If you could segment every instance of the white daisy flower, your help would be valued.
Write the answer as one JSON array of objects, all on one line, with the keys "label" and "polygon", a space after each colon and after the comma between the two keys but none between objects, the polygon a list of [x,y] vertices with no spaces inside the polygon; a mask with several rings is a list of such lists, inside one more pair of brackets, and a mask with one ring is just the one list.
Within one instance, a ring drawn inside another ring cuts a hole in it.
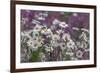
[{"label": "white daisy flower", "polygon": [[66,34],[63,34],[62,38],[65,42],[66,41],[68,40],[68,42],[71,38],[69,34],[68,33],[64,33]]},{"label": "white daisy flower", "polygon": [[41,28],[41,33],[43,34],[47,34],[46,33],[48,29],[47,28],[43,28],[42,30]]},{"label": "white daisy flower", "polygon": [[69,25],[64,22],[60,22],[59,26],[62,28],[64,28],[69,27],[67,26]]},{"label": "white daisy flower", "polygon": [[28,46],[32,48],[38,48],[38,44],[35,42],[32,41],[34,40],[29,40],[27,43]]},{"label": "white daisy flower", "polygon": [[40,48],[42,45],[42,43],[37,40],[33,41],[35,40],[29,40],[27,43],[27,44],[29,47],[30,48],[33,50],[37,50],[39,46]]},{"label": "white daisy flower", "polygon": [[47,28],[49,29],[45,29],[40,32],[42,33],[49,36],[53,34],[52,33],[51,29]]},{"label": "white daisy flower", "polygon": [[83,54],[84,53],[80,50],[79,49],[76,53],[76,57],[78,58],[82,58]]},{"label": "white daisy flower", "polygon": [[47,34],[51,34],[52,33],[51,29],[47,29]]},{"label": "white daisy flower", "polygon": [[53,34],[51,30],[52,29],[48,29],[46,33],[45,34],[47,38],[51,38]]},{"label": "white daisy flower", "polygon": [[51,45],[54,47],[58,47],[59,45],[59,43],[57,41],[51,40]]},{"label": "white daisy flower", "polygon": [[53,34],[52,36],[52,40],[60,40],[60,36],[56,34]]},{"label": "white daisy flower", "polygon": [[32,39],[32,38],[29,34],[33,31],[31,30],[29,31],[25,31],[23,32],[24,36],[30,39]]},{"label": "white daisy flower", "polygon": [[62,50],[63,50],[67,49],[67,45],[64,43],[60,43],[60,46]]},{"label": "white daisy flower", "polygon": [[75,48],[75,43],[71,40],[67,43],[67,47],[73,49]]},{"label": "white daisy flower", "polygon": [[41,32],[43,34],[45,34],[46,30],[47,29],[42,29]]},{"label": "white daisy flower", "polygon": [[35,37],[39,37],[39,32],[35,30],[34,31],[33,29],[32,34],[33,40]]},{"label": "white daisy flower", "polygon": [[41,31],[41,29],[43,26],[42,25],[38,25],[38,24],[34,27],[34,31]]}]

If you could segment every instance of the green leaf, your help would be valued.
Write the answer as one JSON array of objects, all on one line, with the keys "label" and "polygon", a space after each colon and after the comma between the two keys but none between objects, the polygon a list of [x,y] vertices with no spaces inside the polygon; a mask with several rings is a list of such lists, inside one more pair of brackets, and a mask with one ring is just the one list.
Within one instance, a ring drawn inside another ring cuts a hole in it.
[{"label": "green leaf", "polygon": [[72,13],[70,12],[64,12],[64,16],[66,17],[72,15]]},{"label": "green leaf", "polygon": [[43,47],[39,47],[37,51],[33,51],[32,54],[32,62],[36,62],[40,61],[40,53],[43,52]]},{"label": "green leaf", "polygon": [[39,51],[36,51],[32,53],[32,61],[35,62],[39,60]]},{"label": "green leaf", "polygon": [[68,17],[72,15],[72,13],[70,12],[63,12],[65,13],[61,16],[60,20],[65,21],[69,18]]}]

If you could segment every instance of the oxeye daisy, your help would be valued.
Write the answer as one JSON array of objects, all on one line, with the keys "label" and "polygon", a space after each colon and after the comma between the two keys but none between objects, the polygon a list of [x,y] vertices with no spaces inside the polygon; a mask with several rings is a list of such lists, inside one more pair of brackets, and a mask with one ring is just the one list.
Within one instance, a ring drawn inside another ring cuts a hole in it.
[{"label": "oxeye daisy", "polygon": [[76,51],[76,57],[78,58],[82,58],[83,54],[84,53],[80,50]]},{"label": "oxeye daisy", "polygon": [[69,34],[65,33],[64,35],[63,33],[62,39],[65,41],[69,41],[71,38]]},{"label": "oxeye daisy", "polygon": [[60,40],[60,36],[57,34],[53,34],[52,36],[52,40]]},{"label": "oxeye daisy", "polygon": [[67,43],[67,47],[73,49],[75,48],[75,43],[71,40]]}]

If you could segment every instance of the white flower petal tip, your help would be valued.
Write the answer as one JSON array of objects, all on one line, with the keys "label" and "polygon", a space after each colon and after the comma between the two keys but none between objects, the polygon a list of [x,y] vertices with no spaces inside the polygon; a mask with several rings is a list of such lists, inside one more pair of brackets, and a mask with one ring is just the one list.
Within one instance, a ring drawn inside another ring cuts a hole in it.
[{"label": "white flower petal tip", "polygon": [[77,13],[73,13],[73,16],[78,16],[78,14]]},{"label": "white flower petal tip", "polygon": [[75,27],[71,28],[74,30],[77,30],[78,32],[79,28]]},{"label": "white flower petal tip", "polygon": [[69,25],[64,22],[60,22],[59,26],[63,28],[69,27],[67,26]]},{"label": "white flower petal tip", "polygon": [[59,24],[61,22],[57,19],[53,19],[55,20],[51,23],[53,24],[56,25],[54,24]]},{"label": "white flower petal tip", "polygon": [[89,30],[84,28],[80,29],[84,31],[86,32],[89,32]]}]

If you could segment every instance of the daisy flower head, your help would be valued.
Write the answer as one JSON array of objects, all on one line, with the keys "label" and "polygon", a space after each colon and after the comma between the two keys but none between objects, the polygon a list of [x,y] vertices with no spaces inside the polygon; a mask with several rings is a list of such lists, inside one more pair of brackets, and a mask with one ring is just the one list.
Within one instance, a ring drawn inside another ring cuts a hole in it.
[{"label": "daisy flower head", "polygon": [[67,49],[67,45],[64,43],[60,43],[60,48],[63,50]]},{"label": "daisy flower head", "polygon": [[71,39],[70,35],[68,33],[64,33],[66,34],[63,34],[62,39],[65,41],[70,41]]},{"label": "daisy flower head", "polygon": [[52,40],[60,40],[60,36],[57,34],[53,34],[52,36]]},{"label": "daisy flower head", "polygon": [[58,47],[59,45],[59,43],[55,40],[51,40],[51,43],[52,47]]},{"label": "daisy flower head", "polygon": [[27,41],[27,45],[32,48],[33,47],[35,46],[33,45],[34,43],[31,39]]},{"label": "daisy flower head", "polygon": [[32,49],[33,50],[37,50],[39,46],[40,48],[42,45],[42,43],[37,40],[33,40],[31,39],[28,41],[27,42],[28,47]]},{"label": "daisy flower head", "polygon": [[83,54],[84,53],[80,50],[76,51],[76,57],[78,58],[82,58]]},{"label": "daisy flower head", "polygon": [[35,37],[39,37],[39,32],[35,30],[33,30],[32,33],[32,37],[35,38]]},{"label": "daisy flower head", "polygon": [[48,29],[46,28],[48,27],[42,27],[41,31],[42,32],[40,33],[45,35]]},{"label": "daisy flower head", "polygon": [[67,47],[73,49],[75,48],[75,43],[71,40],[67,43]]},{"label": "daisy flower head", "polygon": [[47,28],[49,29],[46,29],[44,34],[47,35],[52,35],[52,33],[51,29]]},{"label": "daisy flower head", "polygon": [[41,25],[36,24],[33,30],[38,31],[40,31],[43,26]]}]

